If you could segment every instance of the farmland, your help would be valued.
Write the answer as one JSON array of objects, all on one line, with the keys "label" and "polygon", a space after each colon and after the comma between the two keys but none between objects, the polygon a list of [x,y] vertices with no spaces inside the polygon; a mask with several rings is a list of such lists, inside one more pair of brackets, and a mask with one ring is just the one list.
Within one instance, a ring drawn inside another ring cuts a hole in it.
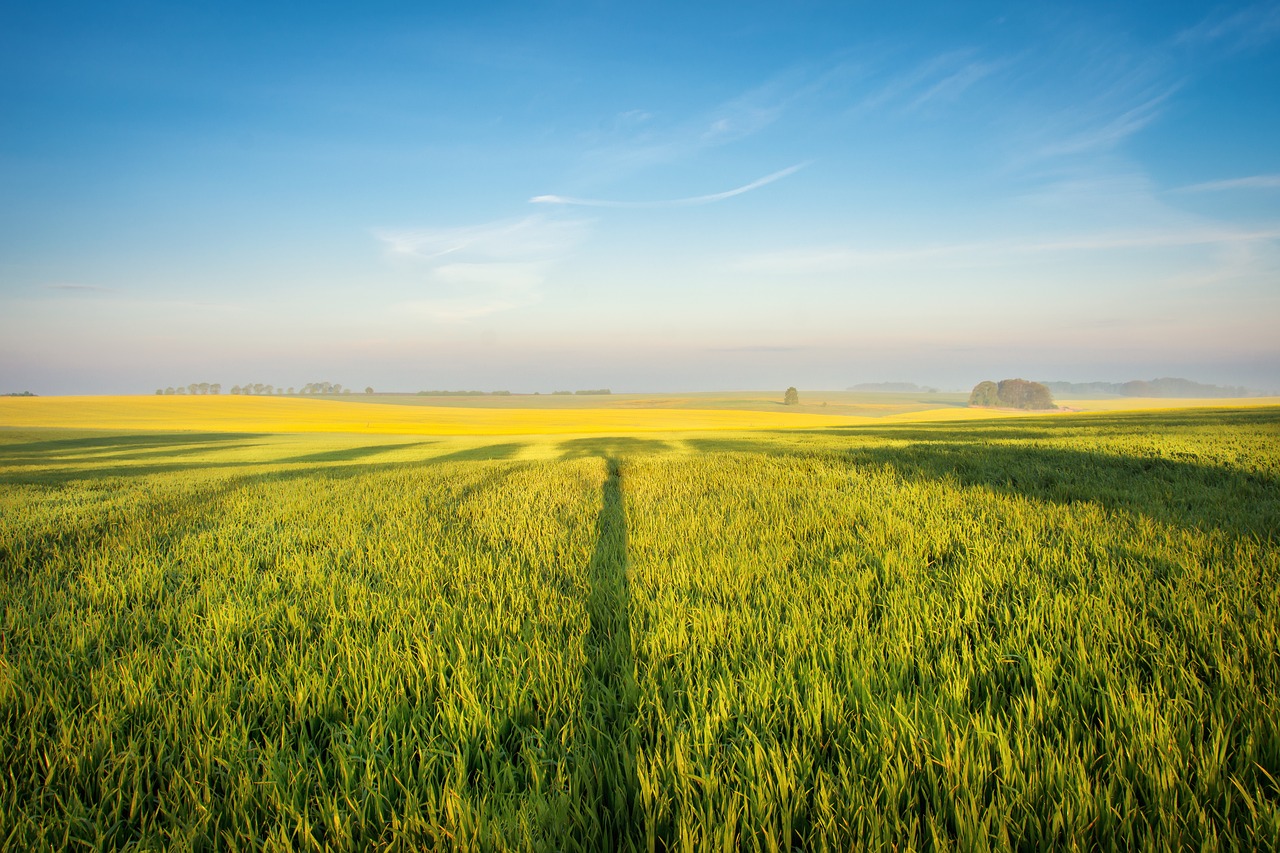
[{"label": "farmland", "polygon": [[139,398],[85,414],[86,401],[5,401],[0,439],[0,845],[7,848],[540,849],[851,849],[874,846],[1271,847],[1280,828],[1280,409],[1271,407],[1110,412],[941,422],[909,408],[883,418],[762,411],[760,406],[509,410],[325,401]]}]

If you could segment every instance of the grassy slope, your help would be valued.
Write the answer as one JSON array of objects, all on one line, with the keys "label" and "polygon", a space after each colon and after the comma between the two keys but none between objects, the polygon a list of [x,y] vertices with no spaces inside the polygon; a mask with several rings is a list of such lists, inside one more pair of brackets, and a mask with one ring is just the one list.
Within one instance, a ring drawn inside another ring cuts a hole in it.
[{"label": "grassy slope", "polygon": [[495,440],[209,432],[114,434],[23,429],[0,432],[0,755],[0,846],[215,843],[232,846],[490,845],[558,849],[689,843],[846,849],[873,843],[1189,844],[1263,846],[1280,832],[1280,739],[1273,700],[1280,687],[1280,413],[1267,410],[1083,416],[794,432],[704,432]]}]

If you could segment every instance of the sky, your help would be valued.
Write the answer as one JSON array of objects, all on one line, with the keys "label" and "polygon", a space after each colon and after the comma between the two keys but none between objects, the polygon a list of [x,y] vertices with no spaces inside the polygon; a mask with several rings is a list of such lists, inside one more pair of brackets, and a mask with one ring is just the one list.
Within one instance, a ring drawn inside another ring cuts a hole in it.
[{"label": "sky", "polygon": [[331,382],[388,390],[454,389],[668,391],[786,388],[836,389],[863,382],[904,381],[964,390],[983,379],[1114,381],[1165,376],[1280,390],[1280,3],[536,2],[516,3],[7,3],[0,6],[0,393],[150,393],[164,385]]}]

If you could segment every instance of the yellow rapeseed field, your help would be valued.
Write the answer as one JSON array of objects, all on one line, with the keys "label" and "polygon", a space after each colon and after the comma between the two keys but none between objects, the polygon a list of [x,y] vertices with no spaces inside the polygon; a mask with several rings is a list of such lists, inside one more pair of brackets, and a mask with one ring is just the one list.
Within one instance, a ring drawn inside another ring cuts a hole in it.
[{"label": "yellow rapeseed field", "polygon": [[[327,433],[454,436],[612,435],[685,431],[808,429],[893,423],[984,420],[996,417],[1051,417],[1059,414],[966,408],[953,405],[919,411],[894,411],[894,406],[875,416],[788,411],[679,408],[548,408],[531,400],[528,407],[493,408],[424,405],[402,406],[358,401],[221,395],[217,396],[89,396],[0,398],[0,427],[283,433]],[[1078,412],[1111,412],[1129,409],[1160,409],[1217,406],[1236,407],[1280,404],[1280,397],[1237,400],[1190,400],[1132,399],[1063,401],[1063,406]]]},{"label": "yellow rapeseed field", "polygon": [[[13,427],[130,430],[185,430],[221,432],[402,434],[407,435],[476,435],[617,434],[683,431],[818,428],[884,422],[884,418],[837,416],[790,412],[696,409],[609,409],[469,408],[437,406],[396,406],[362,402],[222,395],[216,396],[129,396],[0,398],[0,425]],[[954,409],[910,413],[894,419],[927,420],[992,417],[991,411]]]}]

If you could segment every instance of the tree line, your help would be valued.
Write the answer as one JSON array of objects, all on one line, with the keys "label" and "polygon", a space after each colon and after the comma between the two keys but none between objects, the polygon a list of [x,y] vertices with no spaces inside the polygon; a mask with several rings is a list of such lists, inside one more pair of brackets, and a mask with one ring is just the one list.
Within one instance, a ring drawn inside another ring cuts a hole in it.
[{"label": "tree line", "polygon": [[1109,395],[1132,397],[1205,398],[1233,398],[1250,396],[1255,393],[1244,387],[1206,384],[1182,378],[1162,377],[1150,380],[1133,380],[1125,382],[1090,382],[1080,383],[1056,381],[1043,383],[1053,392],[1062,395],[1082,397]]},{"label": "tree line", "polygon": [[[232,386],[229,393],[234,395],[274,396],[291,395],[346,395],[354,393],[354,389],[344,387],[341,383],[323,382],[311,382],[299,388],[291,386],[287,388],[266,383],[248,383]],[[155,391],[155,395],[202,395],[222,393],[222,383],[214,383],[202,382],[189,384],[185,386],[169,386]],[[365,387],[364,394],[373,394],[375,390],[371,387]]]}]

